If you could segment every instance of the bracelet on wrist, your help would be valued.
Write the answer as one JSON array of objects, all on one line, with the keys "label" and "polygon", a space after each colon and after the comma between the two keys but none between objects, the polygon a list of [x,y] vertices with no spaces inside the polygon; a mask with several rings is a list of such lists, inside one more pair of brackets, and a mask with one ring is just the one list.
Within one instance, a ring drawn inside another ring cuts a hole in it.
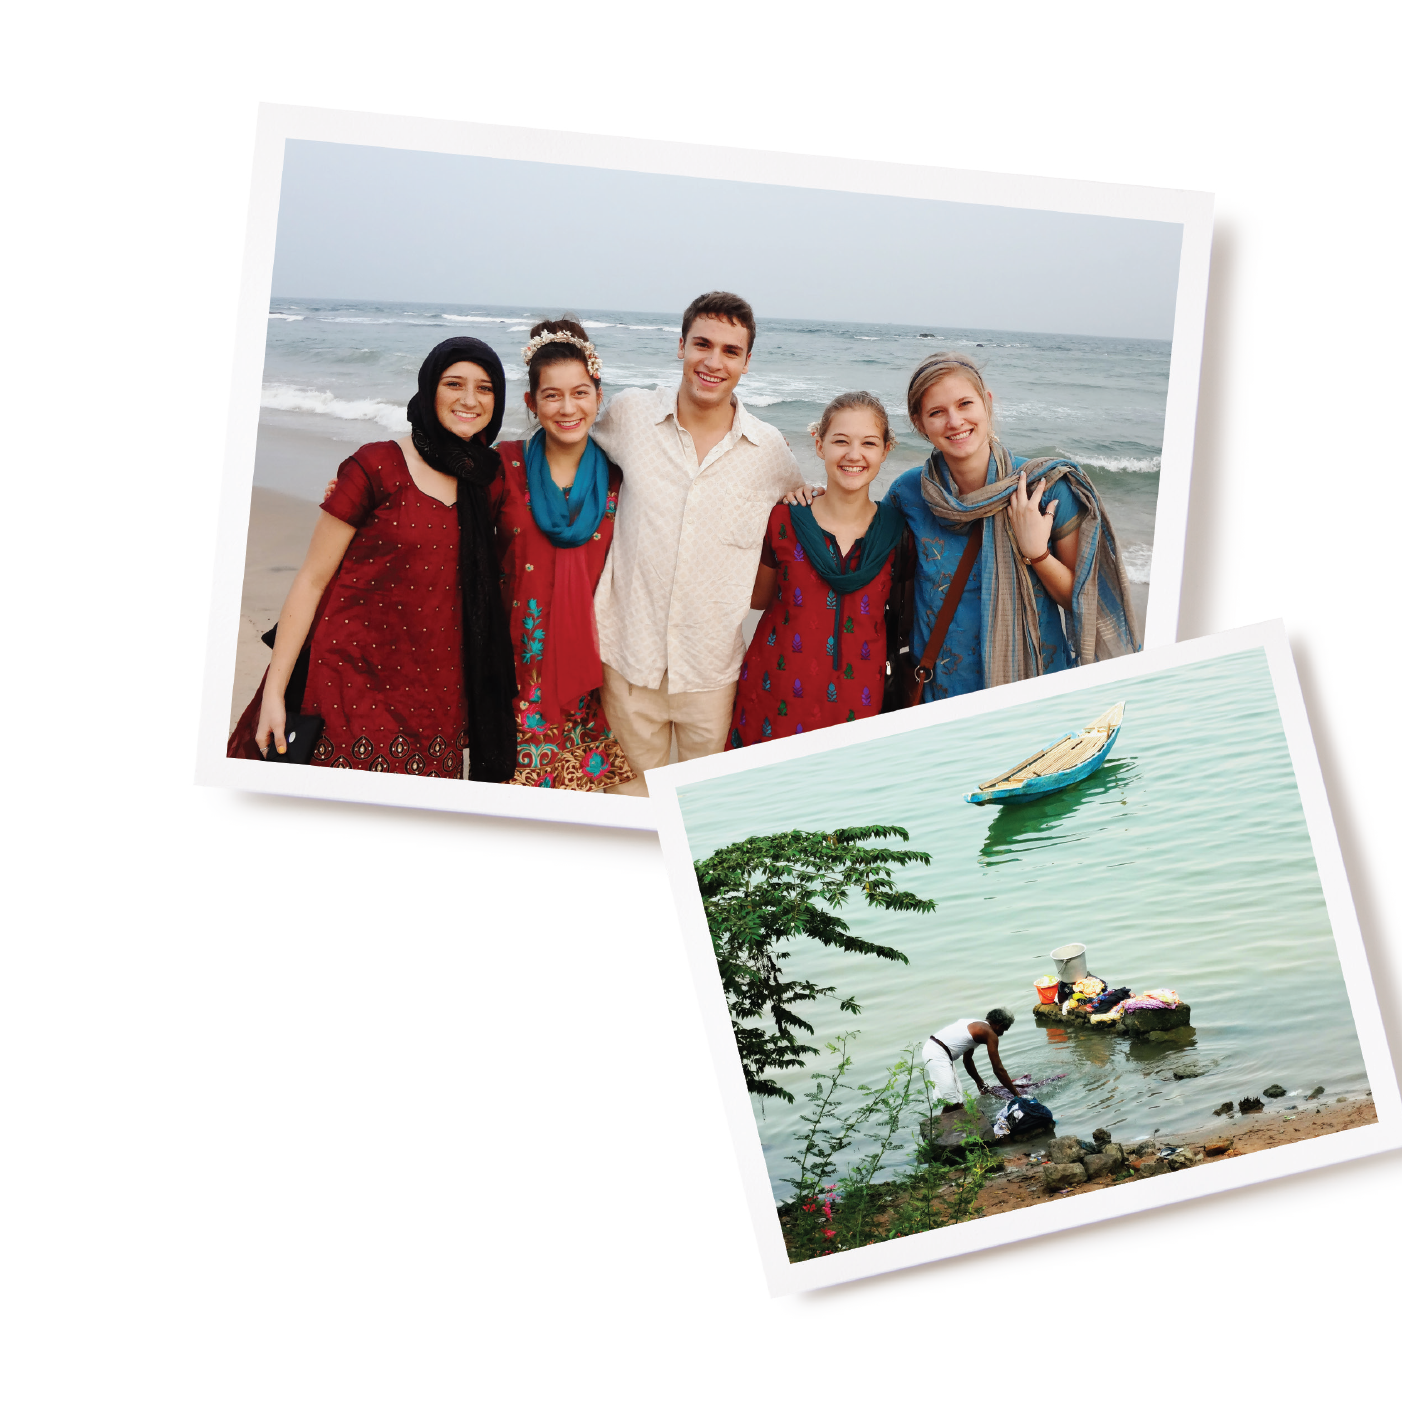
[{"label": "bracelet on wrist", "polygon": [[1020,554],[1020,558],[1026,566],[1034,566],[1048,558],[1051,553],[1051,547],[1045,547],[1044,552],[1039,556],[1032,558]]}]

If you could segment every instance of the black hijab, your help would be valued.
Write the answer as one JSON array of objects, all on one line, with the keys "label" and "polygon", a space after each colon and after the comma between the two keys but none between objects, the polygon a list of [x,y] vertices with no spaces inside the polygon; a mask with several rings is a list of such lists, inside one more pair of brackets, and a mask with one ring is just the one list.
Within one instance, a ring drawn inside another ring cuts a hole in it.
[{"label": "black hijab", "polygon": [[[458,479],[457,509],[460,526],[459,570],[463,605],[463,656],[467,715],[469,779],[498,783],[512,779],[516,764],[516,722],[512,703],[518,691],[508,621],[501,599],[493,522],[485,490],[501,467],[492,445],[501,427],[505,406],[505,374],[498,355],[485,343],[472,337],[454,337],[439,344],[429,353],[418,374],[418,391],[407,407],[414,446],[429,465]],[[440,424],[436,409],[437,388],[444,372],[457,362],[471,362],[490,377],[494,394],[493,412],[487,428],[465,441]]]}]

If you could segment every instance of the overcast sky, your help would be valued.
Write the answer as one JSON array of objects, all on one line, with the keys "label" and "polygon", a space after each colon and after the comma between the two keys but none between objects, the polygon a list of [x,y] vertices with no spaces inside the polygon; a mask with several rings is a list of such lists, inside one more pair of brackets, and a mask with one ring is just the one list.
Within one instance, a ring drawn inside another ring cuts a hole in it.
[{"label": "overcast sky", "polygon": [[275,297],[569,307],[678,314],[697,293],[717,288],[739,292],[760,316],[1170,339],[1182,232],[1180,224],[1047,212],[306,141],[287,141],[273,284]]}]

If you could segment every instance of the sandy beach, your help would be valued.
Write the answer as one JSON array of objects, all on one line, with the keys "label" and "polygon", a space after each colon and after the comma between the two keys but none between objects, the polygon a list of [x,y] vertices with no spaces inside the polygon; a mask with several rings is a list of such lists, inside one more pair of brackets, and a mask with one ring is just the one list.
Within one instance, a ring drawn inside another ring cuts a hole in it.
[{"label": "sandy beach", "polygon": [[230,731],[253,695],[272,655],[260,637],[276,622],[291,581],[304,556],[319,509],[315,503],[255,485],[252,492],[233,691],[230,706]]}]

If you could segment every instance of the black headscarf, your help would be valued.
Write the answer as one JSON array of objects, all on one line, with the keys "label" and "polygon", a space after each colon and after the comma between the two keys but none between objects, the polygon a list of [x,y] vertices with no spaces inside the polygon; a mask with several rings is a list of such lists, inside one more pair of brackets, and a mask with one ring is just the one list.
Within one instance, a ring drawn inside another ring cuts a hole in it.
[{"label": "black headscarf", "polygon": [[[463,654],[467,715],[469,779],[496,783],[510,780],[516,767],[516,723],[512,705],[518,689],[508,623],[501,596],[493,525],[486,490],[501,466],[492,445],[501,427],[505,406],[505,374],[498,355],[485,343],[472,337],[454,337],[439,344],[427,356],[418,374],[418,391],[407,407],[414,446],[429,465],[458,479],[457,509],[460,526],[459,570],[463,605]],[[444,372],[457,362],[469,362],[481,368],[491,379],[495,403],[489,425],[467,441],[441,425],[436,410],[437,387]]]}]

